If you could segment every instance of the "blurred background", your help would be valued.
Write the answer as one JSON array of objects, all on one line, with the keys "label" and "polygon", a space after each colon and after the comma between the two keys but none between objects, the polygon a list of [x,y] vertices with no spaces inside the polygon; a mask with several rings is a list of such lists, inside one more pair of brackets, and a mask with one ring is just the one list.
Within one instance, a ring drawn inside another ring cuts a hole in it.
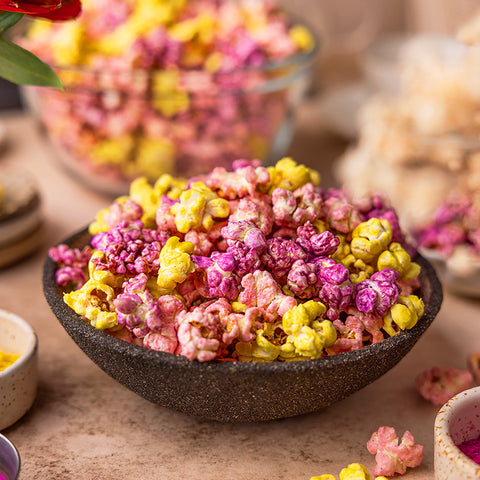
[{"label": "blurred background", "polygon": [[[355,77],[359,72],[359,61],[362,53],[379,38],[386,34],[430,32],[449,34],[455,34],[458,27],[468,20],[479,6],[478,0],[391,0],[387,2],[380,0],[357,0],[353,2],[346,0],[278,0],[284,8],[300,18],[306,19],[321,39],[322,44],[317,63],[314,90],[318,91],[338,82]],[[0,109],[17,109],[22,108],[18,87],[0,78]]]}]

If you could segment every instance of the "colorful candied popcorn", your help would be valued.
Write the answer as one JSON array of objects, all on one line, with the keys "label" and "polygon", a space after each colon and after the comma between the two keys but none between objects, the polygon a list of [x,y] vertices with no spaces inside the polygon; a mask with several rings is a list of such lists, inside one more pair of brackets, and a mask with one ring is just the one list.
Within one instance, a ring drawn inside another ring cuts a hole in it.
[{"label": "colorful candied popcorn", "polygon": [[[371,480],[372,478],[370,474],[365,466],[359,463],[353,463],[342,469],[339,476],[339,480]],[[323,475],[311,477],[310,480],[336,480],[336,477],[330,474],[323,474]],[[388,480],[383,476],[376,476],[374,480]]]},{"label": "colorful candied popcorn", "polygon": [[415,234],[419,247],[433,250],[448,261],[450,266],[458,271],[464,270],[467,272],[480,263],[480,198],[477,192],[466,190],[455,190],[449,196],[445,202],[439,206],[431,220],[423,227],[416,230]]},{"label": "colorful candied popcorn", "polygon": [[440,367],[436,366],[422,372],[417,376],[415,381],[417,391],[422,397],[436,405],[442,405],[452,398],[452,397],[468,388],[472,382],[473,378],[471,373],[467,370],[460,370],[450,366],[446,367]]},{"label": "colorful candied popcorn", "polygon": [[15,354],[7,353],[0,350],[0,372],[4,370],[13,364],[20,356],[21,355]]},{"label": "colorful candied popcorn", "polygon": [[301,91],[305,82],[294,80],[292,69],[298,68],[298,62],[286,65],[284,59],[315,51],[315,41],[309,31],[299,24],[293,24],[272,0],[239,0],[226,2],[215,0],[83,0],[83,12],[74,23],[35,22],[23,44],[50,64],[59,67],[58,72],[66,88],[66,93],[48,89],[36,89],[38,111],[52,139],[69,154],[76,171],[103,178],[132,180],[140,175],[153,180],[164,173],[180,173],[187,176],[208,172],[220,163],[228,169],[236,158],[266,158],[287,113],[301,95],[289,95],[290,85]]},{"label": "colorful candied popcorn", "polygon": [[418,277],[421,268],[412,261],[399,230],[394,211],[378,196],[355,203],[340,189],[322,190],[318,173],[285,157],[272,167],[265,168],[257,161],[236,160],[231,171],[219,166],[208,174],[193,178],[188,182],[163,176],[152,186],[143,178],[132,183],[130,196],[118,198],[109,208],[101,210],[90,226],[91,243],[81,250],[61,245],[50,249],[50,256],[58,265],[55,281],[65,288],[64,302],[94,326],[122,339],[152,349],[183,355],[192,360],[287,361],[313,359],[359,349],[414,327],[423,314],[423,302],[414,292],[420,285]]},{"label": "colorful candied popcorn", "polygon": [[388,477],[398,474],[405,474],[407,467],[413,468],[420,465],[424,457],[423,446],[415,443],[413,435],[407,430],[403,435],[400,442],[395,430],[393,427],[383,426],[373,433],[370,439],[367,443],[367,448],[370,453],[375,455],[376,465],[373,470],[373,475],[380,475]]}]

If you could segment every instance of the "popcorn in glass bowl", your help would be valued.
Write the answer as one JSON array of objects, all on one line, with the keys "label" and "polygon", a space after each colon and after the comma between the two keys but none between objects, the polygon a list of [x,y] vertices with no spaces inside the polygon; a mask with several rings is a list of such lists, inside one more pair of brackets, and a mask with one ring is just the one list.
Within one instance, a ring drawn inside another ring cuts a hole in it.
[{"label": "popcorn in glass bowl", "polygon": [[306,27],[294,21],[269,0],[245,0],[222,2],[211,0],[145,0],[134,2],[130,0],[87,0],[83,5],[83,12],[75,21],[62,25],[36,21],[23,42],[30,49],[54,67],[65,87],[65,92],[29,87],[25,89],[25,98],[44,126],[59,159],[71,172],[94,188],[116,195],[128,192],[129,182],[138,176],[145,176],[153,181],[163,173],[189,176],[210,171],[216,166],[229,167],[236,158],[276,158],[285,153],[292,135],[294,112],[308,86],[309,73],[317,48],[316,39]]}]

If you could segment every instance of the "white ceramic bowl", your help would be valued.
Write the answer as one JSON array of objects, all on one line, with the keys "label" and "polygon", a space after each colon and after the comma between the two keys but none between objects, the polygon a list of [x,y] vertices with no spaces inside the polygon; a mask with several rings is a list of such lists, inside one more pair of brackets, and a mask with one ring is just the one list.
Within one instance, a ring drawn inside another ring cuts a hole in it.
[{"label": "white ceramic bowl", "polygon": [[37,389],[37,370],[38,340],[35,331],[25,320],[14,314],[0,309],[0,351],[21,355],[12,365],[0,372],[0,431],[12,425],[24,415],[31,407],[35,398]]},{"label": "white ceramic bowl", "polygon": [[467,440],[477,438],[480,434],[480,386],[479,386],[460,393],[448,401],[440,410],[435,420],[434,435],[435,439],[434,452],[435,480],[480,480],[480,466],[463,453],[455,446]]}]

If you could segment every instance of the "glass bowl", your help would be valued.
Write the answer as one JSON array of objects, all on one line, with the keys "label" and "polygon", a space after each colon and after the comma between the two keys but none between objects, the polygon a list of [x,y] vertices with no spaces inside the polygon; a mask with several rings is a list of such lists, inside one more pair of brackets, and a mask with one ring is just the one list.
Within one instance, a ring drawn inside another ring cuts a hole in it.
[{"label": "glass bowl", "polygon": [[296,54],[284,60],[265,64],[258,68],[247,68],[226,73],[211,73],[193,70],[167,70],[97,71],[84,68],[62,68],[56,69],[65,87],[65,92],[50,88],[24,87],[23,93],[25,101],[43,126],[58,159],[69,171],[95,189],[114,195],[126,193],[130,182],[140,175],[155,181],[163,172],[185,177],[208,172],[217,166],[230,167],[233,160],[241,158],[256,158],[267,162],[269,158],[279,158],[285,154],[293,133],[295,111],[308,87],[311,69],[317,50],[316,41],[314,47],[307,52]]}]

